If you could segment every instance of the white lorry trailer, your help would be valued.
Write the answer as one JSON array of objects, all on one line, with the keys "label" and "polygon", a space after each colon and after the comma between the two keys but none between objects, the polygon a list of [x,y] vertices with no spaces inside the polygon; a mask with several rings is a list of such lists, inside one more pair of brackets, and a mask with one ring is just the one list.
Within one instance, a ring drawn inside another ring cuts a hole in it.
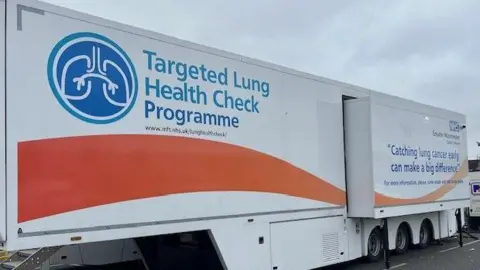
[{"label": "white lorry trailer", "polygon": [[151,269],[187,268],[189,262],[199,269],[259,270],[264,269],[291,270],[310,269],[366,257],[373,261],[381,258],[384,247],[402,254],[412,244],[425,248],[432,240],[453,236],[459,227],[454,211],[468,207],[470,200],[465,121],[464,115],[282,67],[32,0],[2,0],[0,7],[1,67],[0,76],[1,146],[0,213],[0,239],[3,249],[14,253],[0,266],[6,269],[32,269],[44,261],[44,266],[62,264],[96,265],[134,261]]},{"label": "white lorry trailer", "polygon": [[469,208],[469,217],[468,215],[469,226],[474,229],[480,229],[480,159],[476,158],[478,159],[473,160],[469,160],[469,178],[470,182],[471,200]]}]

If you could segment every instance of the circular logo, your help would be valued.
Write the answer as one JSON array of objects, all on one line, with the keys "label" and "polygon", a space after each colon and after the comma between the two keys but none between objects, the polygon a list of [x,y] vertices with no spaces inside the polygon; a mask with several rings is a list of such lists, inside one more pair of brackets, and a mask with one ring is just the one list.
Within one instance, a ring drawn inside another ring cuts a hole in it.
[{"label": "circular logo", "polygon": [[89,123],[100,124],[112,123],[124,117],[133,108],[138,92],[138,82],[134,65],[126,53],[113,41],[99,34],[82,32],[69,35],[58,42],[50,54],[48,62],[48,77],[51,90],[60,104],[75,117]]}]

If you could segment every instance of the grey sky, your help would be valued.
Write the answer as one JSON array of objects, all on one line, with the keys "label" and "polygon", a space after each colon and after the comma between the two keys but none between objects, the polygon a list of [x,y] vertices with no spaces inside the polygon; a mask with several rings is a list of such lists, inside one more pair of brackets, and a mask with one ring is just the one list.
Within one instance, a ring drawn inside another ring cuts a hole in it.
[{"label": "grey sky", "polygon": [[480,37],[480,0],[399,0],[395,1],[371,0],[354,1],[350,0],[306,0],[301,1],[281,0],[205,1],[183,0],[43,0],[48,2],[155,31],[297,69],[318,75],[397,95],[433,105],[455,110],[467,114],[468,119],[469,155],[474,157],[480,150],[474,141],[480,140]]}]

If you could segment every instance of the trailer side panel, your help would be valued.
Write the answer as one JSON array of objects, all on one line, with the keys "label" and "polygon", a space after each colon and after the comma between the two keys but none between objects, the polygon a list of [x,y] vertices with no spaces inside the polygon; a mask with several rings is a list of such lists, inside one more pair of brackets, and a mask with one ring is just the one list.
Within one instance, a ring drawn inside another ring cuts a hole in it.
[{"label": "trailer side panel", "polygon": [[[211,228],[213,220],[231,219],[240,217],[268,215],[270,220],[291,218],[294,213],[312,211],[318,216],[343,215],[346,203],[343,158],[341,89],[336,86],[244,62],[232,55],[219,55],[214,50],[194,48],[125,26],[35,1],[18,0],[9,2],[9,10],[16,15],[17,4],[23,5],[26,10],[21,18],[14,16],[9,17],[8,39],[9,49],[8,67],[9,141],[9,160],[18,162],[9,164],[8,182],[12,184],[11,202],[16,209],[9,217],[16,248],[29,248],[33,242],[47,246],[77,232],[84,241],[99,241],[93,234],[106,229],[101,239],[117,239],[120,232],[133,237],[145,234],[143,227],[149,227],[152,234],[170,233],[182,230],[180,224],[198,224],[188,228],[194,230]],[[16,28],[15,22],[21,22],[22,28]],[[28,79],[18,74],[28,74]]]},{"label": "trailer side panel", "polygon": [[5,27],[6,29],[5,20],[6,14],[5,1],[0,0],[0,242],[5,241],[7,237],[6,231],[7,213],[7,194],[6,171],[5,146],[6,146],[5,127],[5,94],[6,96],[5,87]]},{"label": "trailer side panel", "polygon": [[[346,118],[351,120],[346,122],[347,137],[347,176],[350,206],[348,213],[350,217],[379,218],[407,215],[467,207],[469,203],[468,163],[466,141],[465,116],[457,113],[373,92],[370,97],[347,102]],[[350,195],[361,187],[370,189],[357,196]],[[359,129],[357,123],[364,123]],[[373,171],[372,177],[367,176]]]}]

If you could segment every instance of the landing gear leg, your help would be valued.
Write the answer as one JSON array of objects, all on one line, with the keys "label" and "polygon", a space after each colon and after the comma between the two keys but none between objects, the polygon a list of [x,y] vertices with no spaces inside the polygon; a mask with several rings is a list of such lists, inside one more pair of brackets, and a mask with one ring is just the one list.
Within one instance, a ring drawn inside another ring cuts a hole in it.
[{"label": "landing gear leg", "polygon": [[463,247],[463,231],[461,223],[461,211],[459,207],[457,210],[456,208],[455,214],[456,218],[457,228],[459,235],[459,243],[460,247]]},{"label": "landing gear leg", "polygon": [[463,247],[463,234],[465,233],[467,236],[476,240],[478,240],[479,239],[463,229],[461,222],[461,213],[462,209],[461,208],[457,208],[455,212],[456,221],[457,225],[457,229],[459,234],[459,243],[460,247]]},{"label": "landing gear leg", "polygon": [[382,220],[382,229],[383,243],[384,259],[385,267],[386,269],[390,269],[390,259],[389,248],[388,229],[388,222],[386,218],[385,218],[383,219]]}]

